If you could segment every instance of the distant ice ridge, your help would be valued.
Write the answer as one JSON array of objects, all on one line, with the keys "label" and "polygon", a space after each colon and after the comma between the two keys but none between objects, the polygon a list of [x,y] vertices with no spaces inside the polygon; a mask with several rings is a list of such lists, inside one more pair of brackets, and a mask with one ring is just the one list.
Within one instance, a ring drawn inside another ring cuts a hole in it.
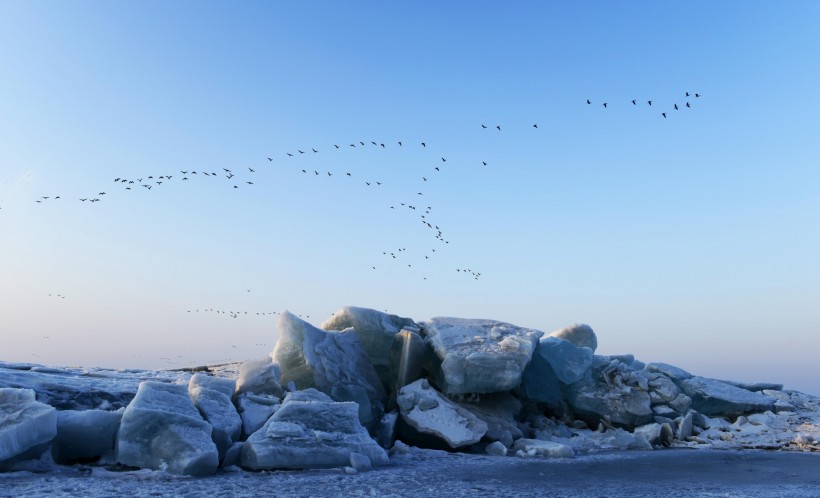
[{"label": "distant ice ridge", "polygon": [[152,469],[182,475],[208,475],[235,464],[248,469],[300,469],[338,467],[351,474],[387,463],[387,449],[399,454],[412,446],[517,458],[571,458],[604,450],[649,450],[665,447],[820,451],[820,399],[770,383],[745,383],[700,377],[670,364],[641,362],[630,355],[596,356],[597,338],[590,326],[580,323],[549,333],[492,320],[440,317],[421,322],[364,308],[346,307],[335,313],[318,328],[285,311],[277,323],[278,342],[269,356],[238,365],[185,372],[116,371],[100,369],[64,369],[0,362],[0,470],[13,470],[45,454],[59,464],[83,463],[123,469]]}]

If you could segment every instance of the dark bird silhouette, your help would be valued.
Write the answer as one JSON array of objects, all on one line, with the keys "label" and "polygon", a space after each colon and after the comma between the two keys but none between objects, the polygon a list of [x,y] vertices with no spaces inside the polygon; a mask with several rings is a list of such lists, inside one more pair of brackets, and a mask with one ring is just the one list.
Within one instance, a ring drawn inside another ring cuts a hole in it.
[{"label": "dark bird silhouette", "polygon": [[371,143],[375,146],[377,146],[377,143],[375,141],[371,141]]},{"label": "dark bird silhouette", "polygon": [[354,147],[355,149],[356,145],[354,144],[350,144],[350,147]]},{"label": "dark bird silhouette", "polygon": [[253,185],[253,183],[249,181],[245,183],[248,183],[246,184]]},{"label": "dark bird silhouette", "polygon": [[437,171],[440,171],[440,168],[439,167],[435,167],[436,172]]},{"label": "dark bird silhouette", "polygon": [[700,96],[700,94],[696,93],[694,94],[696,98],[699,98]]},{"label": "dark bird silhouette", "polygon": [[442,159],[441,157],[442,162],[446,162],[446,159],[442,157]]},{"label": "dark bird silhouette", "polygon": [[632,105],[636,105],[636,100],[632,100],[631,102],[634,104]]},{"label": "dark bird silhouette", "polygon": [[488,128],[487,127],[486,125],[482,124],[481,123],[481,127],[484,129]]},{"label": "dark bird silhouette", "polygon": [[272,162],[272,158],[268,157],[267,160],[268,158],[269,162]]},{"label": "dark bird silhouette", "polygon": [[378,182],[376,182],[378,186],[382,185],[382,183],[377,181]]},{"label": "dark bird silhouette", "polygon": [[398,144],[399,146],[403,146],[401,141],[398,141]]},{"label": "dark bird silhouette", "polygon": [[668,117],[667,116],[665,112],[663,113],[661,113],[664,118]]},{"label": "dark bird silhouette", "polygon": [[346,175],[347,176],[351,176],[351,173],[347,172]]},{"label": "dark bird silhouette", "polygon": [[652,101],[650,100],[647,101],[648,105],[652,106],[650,105],[652,105]]},{"label": "dark bird silhouette", "polygon": [[537,124],[533,124],[533,128],[536,128],[537,130],[538,126]]},{"label": "dark bird silhouette", "polygon": [[317,175],[319,175],[318,171],[316,171],[314,170],[315,175],[319,176]]},{"label": "dark bird silhouette", "polygon": [[678,110],[678,108],[677,104],[674,104],[674,109],[677,110]]},{"label": "dark bird silhouette", "polygon": [[485,166],[488,164],[484,161],[482,161],[483,165]]},{"label": "dark bird silhouette", "polygon": [[83,202],[87,201],[87,198],[83,198],[79,199],[79,200]]},{"label": "dark bird silhouette", "polygon": [[253,173],[256,171],[252,169],[253,168],[248,168],[251,173]]},{"label": "dark bird silhouette", "polygon": [[306,170],[304,169],[300,170],[304,173],[306,173]]},{"label": "dark bird silhouette", "polygon": [[371,185],[370,182],[365,182],[367,186],[370,186]]},{"label": "dark bird silhouette", "polygon": [[365,143],[361,141],[359,142],[363,147],[365,144]]},{"label": "dark bird silhouette", "polygon": [[234,185],[233,187],[234,189],[238,189],[238,186]]},{"label": "dark bird silhouette", "polygon": [[427,181],[426,177],[421,177],[424,179],[422,180],[426,182]]},{"label": "dark bird silhouette", "polygon": [[421,142],[421,145],[424,147],[426,147],[426,143],[425,142]]},{"label": "dark bird silhouette", "polygon": [[301,154],[303,154],[306,152],[299,150],[297,151]]},{"label": "dark bird silhouette", "polygon": [[101,192],[97,195],[105,195],[106,193],[105,192]]},{"label": "dark bird silhouette", "polygon": [[183,177],[182,181],[183,180],[186,181],[189,179],[187,177]]},{"label": "dark bird silhouette", "polygon": [[686,102],[686,107],[689,108],[691,107],[689,102]]},{"label": "dark bird silhouette", "polygon": [[687,97],[691,96],[690,95],[688,91],[686,93],[685,91],[685,96]]},{"label": "dark bird silhouette", "polygon": [[605,102],[603,103],[603,107],[607,108],[605,107],[607,107],[607,103]]},{"label": "dark bird silhouette", "polygon": [[501,129],[500,125],[497,125],[496,127],[498,131],[501,131]]},{"label": "dark bird silhouette", "polygon": [[334,147],[338,149],[340,148],[339,145],[334,144]]},{"label": "dark bird silhouette", "polygon": [[591,102],[588,98],[586,101],[586,102],[588,105],[592,103]]},{"label": "dark bird silhouette", "polygon": [[329,177],[332,176],[332,173],[328,172],[327,173],[327,174]]},{"label": "dark bird silhouette", "polygon": [[316,149],[313,149],[311,150],[315,153],[319,153],[318,152]]}]

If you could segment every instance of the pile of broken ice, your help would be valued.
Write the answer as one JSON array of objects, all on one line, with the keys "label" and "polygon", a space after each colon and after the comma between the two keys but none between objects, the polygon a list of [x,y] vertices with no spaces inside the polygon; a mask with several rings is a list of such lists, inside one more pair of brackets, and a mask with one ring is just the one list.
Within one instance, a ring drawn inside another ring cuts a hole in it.
[{"label": "pile of broken ice", "polygon": [[[663,362],[645,364],[628,355],[596,356],[597,338],[589,325],[574,325],[549,334],[496,321],[436,317],[424,323],[363,308],[345,307],[317,328],[286,312],[278,321],[278,342],[269,357],[243,363],[235,380],[198,372],[186,379],[188,384],[147,380],[140,383],[135,393],[114,412],[109,401],[72,408],[51,384],[48,390],[26,389],[19,375],[5,384],[0,377],[0,470],[13,468],[23,460],[49,457],[59,464],[83,463],[159,470],[182,475],[207,475],[232,464],[253,470],[344,467],[350,473],[388,462],[388,448],[414,446],[519,457],[566,457],[605,450],[644,449],[671,446],[820,450],[820,400],[773,384],[746,384],[699,377]],[[85,400],[121,399],[98,392]]]}]

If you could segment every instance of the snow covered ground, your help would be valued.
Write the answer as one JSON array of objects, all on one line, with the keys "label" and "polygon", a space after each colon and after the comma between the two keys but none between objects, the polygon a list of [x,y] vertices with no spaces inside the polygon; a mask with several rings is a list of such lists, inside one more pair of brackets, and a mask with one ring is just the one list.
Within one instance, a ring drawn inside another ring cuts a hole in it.
[{"label": "snow covered ground", "polygon": [[420,496],[459,497],[469,496],[630,497],[684,496],[689,497],[795,497],[808,498],[820,496],[820,454],[750,450],[734,451],[674,449],[624,452],[582,456],[571,459],[554,459],[482,456],[431,450],[412,449],[409,453],[392,457],[389,465],[367,472],[348,474],[340,469],[300,471],[251,472],[232,467],[205,478],[181,477],[150,470],[119,472],[88,466],[50,467],[41,461],[41,472],[23,471],[0,473],[0,497],[192,496],[255,496],[264,495],[288,497],[329,496]]}]

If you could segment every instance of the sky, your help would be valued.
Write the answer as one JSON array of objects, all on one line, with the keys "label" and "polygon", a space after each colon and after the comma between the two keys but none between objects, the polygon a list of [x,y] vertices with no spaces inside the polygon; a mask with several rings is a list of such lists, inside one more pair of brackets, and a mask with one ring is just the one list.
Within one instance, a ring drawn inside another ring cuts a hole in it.
[{"label": "sky", "polygon": [[737,380],[781,382],[788,387],[820,395],[820,175],[819,171],[820,5],[816,2],[486,2],[104,2],[8,1],[0,6],[0,360],[71,366],[161,368],[263,357],[276,343],[276,316],[286,309],[317,325],[346,304],[383,310],[420,321],[436,316],[496,319],[548,332],[572,323],[589,323],[597,333],[600,354],[634,353],[640,360],[672,363],[700,375]]}]

